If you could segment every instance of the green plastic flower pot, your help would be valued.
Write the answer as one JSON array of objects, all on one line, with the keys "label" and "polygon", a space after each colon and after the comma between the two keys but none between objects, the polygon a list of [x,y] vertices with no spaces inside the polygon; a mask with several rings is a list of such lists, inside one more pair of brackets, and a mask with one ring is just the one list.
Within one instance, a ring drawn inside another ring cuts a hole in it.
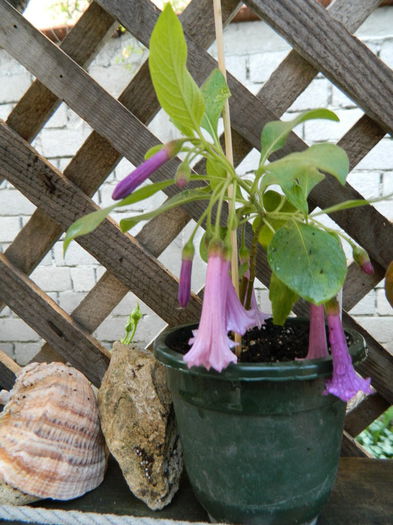
[{"label": "green plastic flower pot", "polygon": [[[331,358],[280,363],[246,363],[232,364],[221,373],[195,367],[188,369],[181,354],[171,349],[176,341],[187,341],[195,324],[164,332],[155,344],[155,355],[167,367],[169,387],[172,393],[179,432],[183,447],[186,470],[196,496],[214,521],[253,525],[287,525],[313,523],[329,496],[336,475],[340,452],[346,404],[332,395],[322,395],[325,379],[332,374]],[[355,364],[366,357],[363,337],[349,330],[352,340],[350,351]],[[296,323],[306,321],[289,320]]]}]

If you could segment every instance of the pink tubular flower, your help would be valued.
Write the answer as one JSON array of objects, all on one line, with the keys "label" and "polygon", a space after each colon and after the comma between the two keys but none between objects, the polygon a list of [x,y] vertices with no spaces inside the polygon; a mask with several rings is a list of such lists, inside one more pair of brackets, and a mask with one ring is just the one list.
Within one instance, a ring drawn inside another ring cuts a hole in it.
[{"label": "pink tubular flower", "polygon": [[173,157],[177,153],[178,149],[176,141],[172,141],[164,145],[163,148],[141,164],[121,181],[116,186],[112,194],[112,200],[118,200],[123,199],[131,193],[141,184],[154,172],[165,163]]},{"label": "pink tubular flower", "polygon": [[256,326],[255,318],[251,313],[244,308],[239,299],[230,278],[229,273],[227,273],[228,284],[227,293],[226,308],[227,322],[226,326],[228,331],[234,331],[234,332],[242,335],[250,328]]},{"label": "pink tubular flower", "polygon": [[192,265],[194,253],[194,247],[190,241],[185,246],[183,250],[182,257],[182,263],[181,267],[179,284],[178,295],[178,301],[181,307],[184,308],[186,307],[190,299],[191,293],[191,283]]},{"label": "pink tubular flower", "polygon": [[339,315],[338,303],[334,300],[328,303],[327,310],[327,317],[329,329],[329,337],[333,361],[333,375],[332,379],[326,382],[326,387],[324,394],[332,394],[338,397],[345,402],[349,401],[358,391],[362,391],[367,394],[372,393],[370,382],[370,378],[365,379],[357,375],[353,367],[351,358],[347,346],[344,332]]},{"label": "pink tubular flower", "polygon": [[305,359],[316,359],[326,357],[328,356],[327,342],[326,338],[324,306],[311,304],[310,307],[310,317],[309,340],[308,352]]},{"label": "pink tubular flower", "polygon": [[[253,319],[253,323],[252,327],[257,326],[259,329],[271,315],[263,313],[259,308],[256,297],[255,290],[253,287],[251,294],[251,300],[250,309],[246,310],[249,315]],[[249,279],[250,277],[250,273],[248,269],[243,277],[248,280],[246,286],[244,302],[245,302],[248,294],[248,289],[250,285]]]},{"label": "pink tubular flower", "polygon": [[212,368],[219,372],[225,368],[231,363],[238,361],[235,355],[229,348],[234,345],[227,335],[226,316],[226,305],[227,301],[229,262],[224,256],[223,249],[220,245],[216,245],[209,250],[206,282],[201,317],[198,330],[194,336],[191,348],[184,357],[184,359],[189,368],[193,366],[203,366],[208,370]]},{"label": "pink tubular flower", "polygon": [[271,316],[270,314],[266,314],[261,311],[258,306],[256,297],[254,288],[251,297],[251,306],[250,310],[247,311],[252,317],[254,321],[252,326],[256,326],[259,328],[265,323],[266,319],[270,318]]},{"label": "pink tubular flower", "polygon": [[353,255],[354,259],[360,267],[364,273],[368,274],[369,275],[373,275],[374,273],[374,269],[369,257],[367,253],[363,248],[357,247],[355,246],[353,249]]}]

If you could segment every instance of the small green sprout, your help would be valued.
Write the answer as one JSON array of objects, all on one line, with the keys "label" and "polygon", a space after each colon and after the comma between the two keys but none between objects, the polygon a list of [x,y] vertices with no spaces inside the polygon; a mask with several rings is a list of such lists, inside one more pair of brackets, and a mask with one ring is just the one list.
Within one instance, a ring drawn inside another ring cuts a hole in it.
[{"label": "small green sprout", "polygon": [[123,344],[130,344],[132,341],[136,332],[137,327],[140,320],[142,319],[143,315],[140,309],[139,304],[137,304],[130,314],[127,320],[127,323],[125,327],[125,336],[119,341]]}]

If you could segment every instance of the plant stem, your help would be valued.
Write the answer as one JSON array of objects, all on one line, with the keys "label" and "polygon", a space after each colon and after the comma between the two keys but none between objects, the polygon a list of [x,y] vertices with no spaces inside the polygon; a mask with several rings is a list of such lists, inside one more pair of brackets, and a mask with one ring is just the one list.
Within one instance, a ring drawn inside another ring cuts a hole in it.
[{"label": "plant stem", "polygon": [[258,242],[259,228],[253,235],[251,248],[250,253],[250,274],[245,303],[244,305],[247,310],[251,308],[251,301],[253,289],[253,286],[256,274],[256,259]]}]

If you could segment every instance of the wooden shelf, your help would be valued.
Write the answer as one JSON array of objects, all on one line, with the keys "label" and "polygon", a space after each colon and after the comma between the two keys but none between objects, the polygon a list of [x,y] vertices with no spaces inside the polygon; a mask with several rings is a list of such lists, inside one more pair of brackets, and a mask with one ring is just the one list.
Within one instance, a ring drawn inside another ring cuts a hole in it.
[{"label": "wooden shelf", "polygon": [[[318,521],[318,525],[342,525],[346,524],[361,525],[392,525],[393,505],[392,487],[393,483],[393,460],[377,460],[365,458],[341,458],[337,482],[330,499],[323,511]],[[127,516],[156,518],[158,523],[162,520],[175,520],[193,522],[208,522],[208,518],[206,513],[196,500],[186,477],[182,479],[181,488],[170,505],[161,511],[153,512],[131,494],[114,460],[111,460],[105,480],[101,486],[95,490],[78,499],[66,502],[52,501],[41,501],[31,506],[49,509],[74,510],[85,512],[108,513]],[[7,523],[21,523],[13,521]]]}]

